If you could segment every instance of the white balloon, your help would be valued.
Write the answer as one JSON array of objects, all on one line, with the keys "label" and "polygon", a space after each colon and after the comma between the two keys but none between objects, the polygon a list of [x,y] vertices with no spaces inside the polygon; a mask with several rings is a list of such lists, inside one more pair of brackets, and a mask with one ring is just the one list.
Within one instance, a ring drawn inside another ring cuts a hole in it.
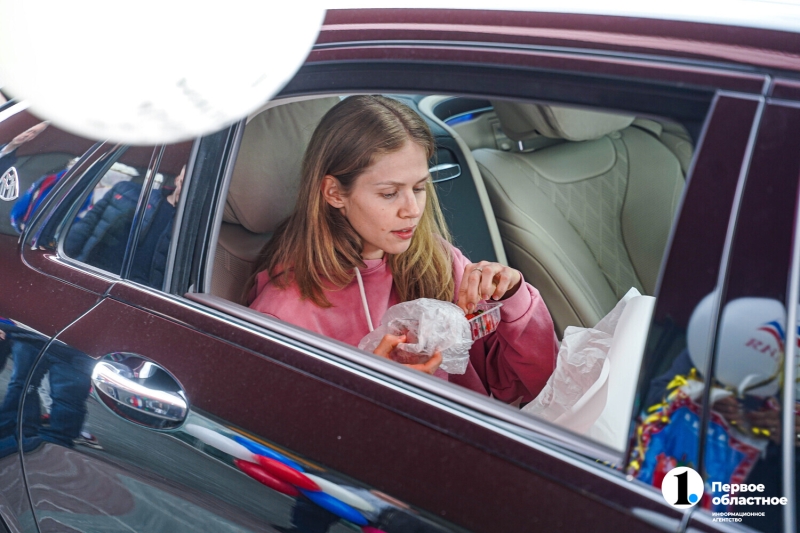
[{"label": "white balloon", "polygon": [[[747,297],[733,300],[728,303],[721,314],[717,344],[716,379],[725,385],[733,388],[740,392],[762,397],[777,394],[779,386],[778,373],[784,352],[786,316],[785,306],[775,299]],[[699,371],[704,373],[707,363],[710,320],[715,292],[706,296],[695,309],[690,319],[687,331],[687,342],[690,358]],[[749,387],[761,382],[767,382],[753,388]]]},{"label": "white balloon", "polygon": [[134,144],[172,143],[213,132],[246,116],[273,96],[290,80],[307,56],[318,35],[325,12],[321,1],[276,3],[229,0],[211,6],[185,0],[118,2],[94,0],[53,1],[29,0],[0,0],[0,78],[10,94],[29,101],[33,112],[64,129],[90,138]]}]

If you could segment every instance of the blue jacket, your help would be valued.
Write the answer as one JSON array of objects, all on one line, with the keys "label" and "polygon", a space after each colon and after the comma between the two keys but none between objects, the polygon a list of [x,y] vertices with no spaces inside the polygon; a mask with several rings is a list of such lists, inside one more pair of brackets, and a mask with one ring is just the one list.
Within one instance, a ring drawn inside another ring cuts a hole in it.
[{"label": "blue jacket", "polygon": [[[19,197],[13,206],[10,215],[10,223],[19,234],[23,231],[47,196],[54,188],[67,171],[65,169],[57,173],[46,175],[40,178],[30,186],[26,193]],[[90,199],[88,197],[86,202],[82,208],[82,211],[88,208]]]},{"label": "blue jacket", "polygon": [[136,248],[130,271],[130,280],[138,282],[159,289],[163,287],[163,281],[176,208],[167,201],[167,192],[159,190],[159,194],[153,194],[146,208],[144,220],[139,234]]},{"label": "blue jacket", "polygon": [[[136,207],[143,185],[126,181],[115,184],[86,214],[83,218],[75,222],[68,232],[64,244],[64,250],[68,256],[115,274],[120,274]],[[166,201],[167,190],[152,190],[145,209],[144,218],[131,268],[131,280],[158,288],[162,286],[175,208]],[[163,227],[151,227],[157,219]]]},{"label": "blue jacket", "polygon": [[64,250],[68,256],[115,274],[120,274],[127,245],[128,238],[141,188],[140,184],[128,182],[118,182],[86,214],[83,218],[76,221],[69,230],[64,243]]}]

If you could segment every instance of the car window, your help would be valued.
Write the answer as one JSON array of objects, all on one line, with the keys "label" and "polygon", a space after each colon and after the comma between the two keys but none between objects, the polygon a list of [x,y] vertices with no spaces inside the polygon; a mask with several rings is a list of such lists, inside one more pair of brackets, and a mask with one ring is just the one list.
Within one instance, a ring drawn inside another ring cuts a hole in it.
[{"label": "car window", "polygon": [[173,234],[175,217],[181,197],[190,153],[193,143],[187,142],[165,147],[161,155],[148,199],[140,213],[139,222],[134,239],[136,243],[128,271],[123,277],[132,281],[158,289],[163,287],[168,257],[168,253]]},{"label": "car window", "polygon": [[[449,374],[439,371],[440,378],[475,390],[487,383],[493,397],[531,416],[551,422],[621,452],[625,450],[642,352],[650,323],[657,278],[703,117],[687,125],[667,118],[536,104],[439,96],[392,96],[423,116],[436,136],[437,150],[428,163],[432,183],[463,265],[483,260],[511,265],[531,287],[532,308],[517,312],[527,320],[540,316],[546,324],[535,342],[491,344],[492,333],[480,341],[481,363]],[[304,150],[322,116],[342,99],[338,95],[272,106],[248,118],[233,170],[205,292],[236,303],[253,306],[268,277],[253,278],[263,257],[260,253],[292,212],[297,201]],[[374,347],[380,339],[362,339],[369,331],[361,298],[355,307],[341,312],[348,317],[348,344]],[[470,341],[493,330],[499,322],[489,307],[471,321]],[[309,328],[294,307],[272,302],[261,308],[274,317]],[[493,358],[499,348],[523,360],[542,351],[542,363],[523,370]],[[381,332],[381,315],[372,317],[372,327]],[[337,339],[331,324],[317,329]],[[380,305],[370,302],[369,280],[365,280],[367,307]],[[618,361],[610,370],[609,357]]]},{"label": "car window", "polygon": [[170,243],[174,228],[173,223],[181,195],[182,184],[193,143],[187,142],[165,147],[121,147],[94,163],[80,179],[90,181],[94,184],[76,200],[68,216],[72,221],[61,235],[62,253],[75,260],[153,288],[162,288]]},{"label": "car window", "polygon": [[150,184],[148,169],[154,151],[153,147],[133,148],[123,148],[116,150],[113,154],[90,169],[86,178],[94,180],[94,186],[78,200],[71,214],[74,218],[62,238],[63,253],[70,258],[116,275],[121,275],[136,210],[146,183]]}]

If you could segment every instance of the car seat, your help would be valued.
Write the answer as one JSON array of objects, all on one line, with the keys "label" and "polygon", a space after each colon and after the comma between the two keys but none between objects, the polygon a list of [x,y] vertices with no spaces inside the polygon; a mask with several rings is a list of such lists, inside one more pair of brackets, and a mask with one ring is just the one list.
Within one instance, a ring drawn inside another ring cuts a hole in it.
[{"label": "car seat", "polygon": [[[474,150],[473,154],[485,182],[510,264],[522,272],[526,280],[538,288],[552,315],[559,338],[568,325],[592,327],[611,310],[621,297],[633,286],[643,294],[653,294],[672,222],[685,181],[680,159],[673,149],[679,149],[686,156],[686,138],[671,139],[673,150],[659,138],[662,132],[655,121],[636,121],[633,116],[552,106],[506,102],[492,102],[505,134],[523,147],[530,143],[544,147],[531,151],[511,152],[485,148]],[[684,165],[692,158],[690,144]]]},{"label": "car seat", "polygon": [[340,100],[337,96],[288,102],[272,106],[252,117],[246,125],[232,175],[216,249],[211,284],[211,294],[239,303],[243,302],[245,285],[258,261],[259,253],[279,224],[293,212],[300,180],[302,159],[311,135],[324,114]]}]

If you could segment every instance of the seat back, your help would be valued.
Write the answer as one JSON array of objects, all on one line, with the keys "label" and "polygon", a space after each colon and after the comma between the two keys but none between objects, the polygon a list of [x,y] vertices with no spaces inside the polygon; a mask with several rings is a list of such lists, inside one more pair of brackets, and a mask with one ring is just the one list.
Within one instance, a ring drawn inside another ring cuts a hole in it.
[{"label": "seat back", "polygon": [[232,175],[217,246],[211,284],[211,293],[235,302],[243,302],[243,289],[258,260],[260,252],[278,225],[291,214],[296,202],[303,156],[312,134],[324,114],[340,100],[337,96],[289,102],[272,106],[252,117],[247,123]]},{"label": "seat back", "polygon": [[621,297],[633,286],[644,294],[653,294],[673,218],[684,184],[684,176],[677,156],[650,131],[632,125],[635,117],[550,106],[502,102],[492,102],[505,134],[519,143],[546,136],[562,141],[531,152],[507,152],[489,149],[477,149],[473,153],[482,174],[491,200],[510,265],[520,270],[528,281],[538,288],[552,314],[558,335],[569,325],[592,327],[611,310]]}]

